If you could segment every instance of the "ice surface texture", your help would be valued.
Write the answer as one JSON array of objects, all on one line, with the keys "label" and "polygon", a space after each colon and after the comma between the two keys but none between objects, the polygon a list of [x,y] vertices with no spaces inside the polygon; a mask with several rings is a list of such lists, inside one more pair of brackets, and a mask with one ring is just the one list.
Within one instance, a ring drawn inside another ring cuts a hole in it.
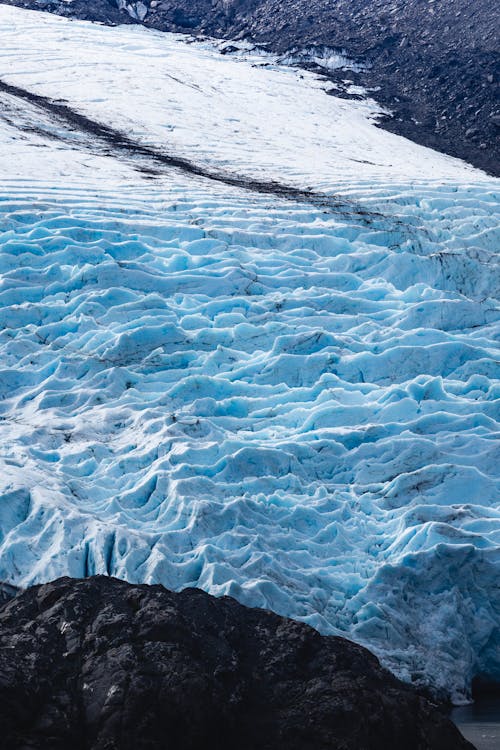
[{"label": "ice surface texture", "polygon": [[193,184],[189,188],[171,186],[169,196],[112,195],[61,192],[57,197],[3,194],[1,204],[1,383],[2,477],[0,577],[21,585],[65,575],[107,573],[133,581],[160,582],[176,590],[193,585],[306,621],[325,633],[344,633],[369,646],[400,675],[463,696],[478,670],[500,678],[499,630],[500,512],[498,505],[498,455],[494,453],[498,413],[494,338],[500,319],[490,292],[499,286],[492,254],[495,224],[493,194],[486,187],[466,189],[394,187],[391,199],[366,192],[365,205],[383,207],[385,216],[368,213],[363,220],[258,196]]}]

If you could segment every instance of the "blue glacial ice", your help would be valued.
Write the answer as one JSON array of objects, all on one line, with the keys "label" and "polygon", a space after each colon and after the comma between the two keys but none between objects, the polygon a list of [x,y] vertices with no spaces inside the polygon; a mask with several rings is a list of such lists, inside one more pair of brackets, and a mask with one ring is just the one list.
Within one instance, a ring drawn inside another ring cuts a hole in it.
[{"label": "blue glacial ice", "polygon": [[174,589],[195,586],[306,621],[324,633],[344,634],[368,646],[402,678],[433,687],[459,701],[468,696],[474,674],[500,679],[499,331],[496,198],[491,183],[459,188],[431,185],[358,186],[358,197],[367,214],[332,211],[193,181],[189,186],[172,184],[164,193],[123,191],[97,197],[90,191],[6,190],[0,194],[0,412],[2,479],[0,510],[0,577],[22,586],[63,575],[111,574],[133,581],[160,582]]}]

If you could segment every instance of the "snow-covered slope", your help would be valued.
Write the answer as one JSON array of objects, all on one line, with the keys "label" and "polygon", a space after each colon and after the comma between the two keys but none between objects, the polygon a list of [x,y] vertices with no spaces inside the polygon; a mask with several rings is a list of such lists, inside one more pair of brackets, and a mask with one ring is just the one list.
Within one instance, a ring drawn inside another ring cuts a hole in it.
[{"label": "snow-covered slope", "polygon": [[[326,95],[312,76],[220,56],[216,49],[135,28],[112,29],[1,7],[1,80],[42,95],[62,99],[91,119],[121,129],[138,142],[209,166],[219,179],[205,179],[151,158],[134,157],[45,109],[4,90],[0,97],[0,273],[0,428],[1,432],[0,577],[17,584],[102,572],[137,581],[159,581],[175,589],[191,585],[303,619],[327,633],[343,633],[371,647],[397,674],[461,699],[479,672],[500,680],[500,519],[498,461],[498,292],[496,183],[470,167],[375,129],[372,104],[340,101]],[[265,194],[223,183],[229,173],[337,194],[330,202],[292,193]]]},{"label": "snow-covered slope", "polygon": [[339,180],[382,179],[439,179],[468,180],[481,178],[482,173],[453,158],[442,155],[375,127],[378,106],[372,100],[350,101],[324,95],[331,85],[306,72],[274,65],[270,56],[217,54],[215,44],[186,44],[183,36],[155,32],[133,26],[112,28],[0,6],[0,79],[67,103],[102,123],[111,123],[142,143],[154,145],[196,161],[255,177],[331,190],[337,188]]}]

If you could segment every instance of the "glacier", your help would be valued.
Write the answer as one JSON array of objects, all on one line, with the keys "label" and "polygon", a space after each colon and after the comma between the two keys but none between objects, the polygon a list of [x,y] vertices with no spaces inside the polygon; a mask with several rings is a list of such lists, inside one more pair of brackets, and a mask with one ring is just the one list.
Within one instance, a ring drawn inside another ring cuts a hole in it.
[{"label": "glacier", "polygon": [[[468,699],[475,675],[500,680],[499,330],[498,182],[464,164],[377,129],[374,104],[325,96],[321,78],[276,64],[264,67],[249,54],[232,61],[210,43],[186,44],[181,37],[130,27],[113,29],[0,7],[2,79],[46,96],[62,98],[80,111],[133,133],[139,142],[174,150],[218,169],[337,196],[331,204],[256,192],[172,169],[148,175],[81,135],[0,93],[0,428],[1,432],[0,579],[23,586],[65,575],[80,577],[102,572],[134,582],[159,582],[175,590],[193,586],[305,621],[324,633],[342,634],[368,646],[396,675],[460,702]],[[147,50],[154,62],[148,90],[141,84]],[[38,32],[26,54],[19,54],[19,34]],[[211,94],[212,110],[200,104]]]}]

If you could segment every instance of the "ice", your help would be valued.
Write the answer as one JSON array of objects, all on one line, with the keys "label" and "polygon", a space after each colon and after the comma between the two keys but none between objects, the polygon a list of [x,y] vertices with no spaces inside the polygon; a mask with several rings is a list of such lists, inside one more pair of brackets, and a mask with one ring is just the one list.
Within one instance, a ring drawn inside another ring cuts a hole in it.
[{"label": "ice", "polygon": [[[494,363],[499,314],[484,288],[498,289],[489,231],[495,224],[487,186],[452,191],[434,188],[436,208],[417,209],[411,185],[390,199],[391,213],[364,221],[302,205],[193,183],[187,199],[184,186],[171,185],[154,206],[149,191],[81,200],[43,195],[2,196],[1,421],[3,451],[0,576],[21,586],[66,574],[81,576],[99,572],[180,588],[194,585],[307,621],[325,633],[344,633],[369,646],[398,674],[463,699],[478,671],[498,679],[500,524],[498,464],[498,368]],[[475,230],[469,238],[460,237],[460,201]],[[442,265],[440,258],[468,256],[468,276],[464,291],[463,265]],[[380,236],[398,238],[386,248]]]},{"label": "ice", "polygon": [[[0,215],[0,578],[22,586],[64,575],[112,574],[132,581],[160,582],[173,589],[194,586],[303,620],[325,633],[341,633],[369,646],[398,675],[460,701],[468,697],[474,675],[500,680],[499,362],[498,183],[474,169],[377,129],[367,102],[341,102],[325,95],[316,78],[277,66],[266,69],[201,45],[131,27],[112,29],[27,12],[1,6],[2,59],[10,82],[66,101],[95,119],[133,131],[139,140],[213,164],[217,169],[334,193],[337,201],[326,205],[252,192],[166,168],[154,177],[140,176],[132,159],[119,158],[87,135],[57,125],[32,107],[2,93]],[[173,108],[171,122],[184,131],[174,139],[158,133],[162,90]],[[359,163],[366,143],[377,154],[378,166]],[[319,122],[311,148],[321,161],[311,161],[301,148]],[[262,98],[258,114],[250,110],[253,92]],[[231,111],[241,126],[228,126],[224,113]],[[338,132],[326,123],[334,114],[342,126]],[[149,51],[148,87],[144,88],[146,47]]]}]

